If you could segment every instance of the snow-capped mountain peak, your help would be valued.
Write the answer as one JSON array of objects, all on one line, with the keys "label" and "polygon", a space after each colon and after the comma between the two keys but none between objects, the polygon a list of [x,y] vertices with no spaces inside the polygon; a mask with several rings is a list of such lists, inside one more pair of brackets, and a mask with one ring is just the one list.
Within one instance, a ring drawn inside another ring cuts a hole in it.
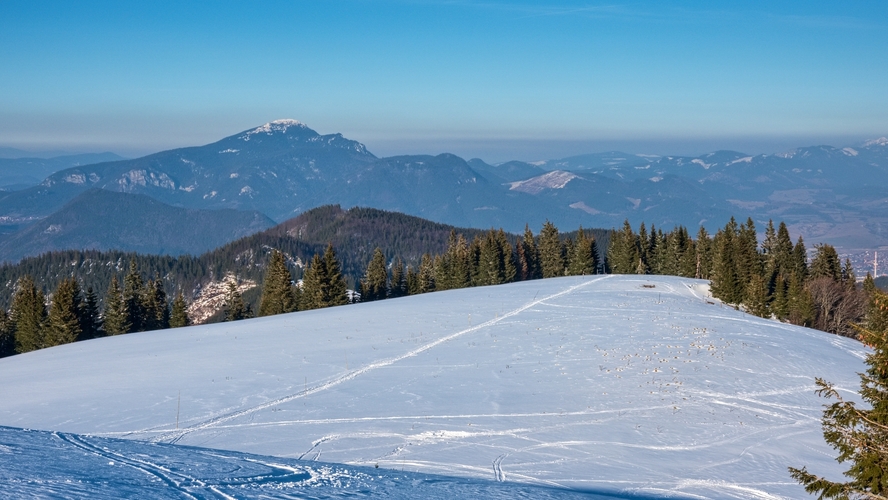
[{"label": "snow-capped mountain peak", "polygon": [[270,135],[279,132],[285,133],[290,127],[297,127],[303,129],[309,128],[303,123],[297,120],[289,119],[279,119],[267,123],[245,133],[239,138],[245,141],[249,141],[251,136],[262,133]]},{"label": "snow-capped mountain peak", "polygon": [[881,138],[871,140],[864,142],[863,147],[877,146],[888,146],[888,137],[879,137]]}]

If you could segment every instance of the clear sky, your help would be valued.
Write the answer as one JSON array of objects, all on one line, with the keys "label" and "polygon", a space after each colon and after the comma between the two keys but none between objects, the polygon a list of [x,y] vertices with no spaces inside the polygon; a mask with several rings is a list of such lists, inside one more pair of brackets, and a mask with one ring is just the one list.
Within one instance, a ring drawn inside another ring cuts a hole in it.
[{"label": "clear sky", "polygon": [[613,149],[639,153],[683,154],[730,148],[755,153],[821,143],[843,145],[888,134],[888,1],[630,1],[626,2],[432,1],[303,1],[173,2],[159,1],[59,2],[0,0],[0,145],[28,149],[109,150],[129,155],[210,142],[277,118],[297,118],[321,133],[339,133],[364,143],[377,155],[450,152],[491,161],[543,159]]}]

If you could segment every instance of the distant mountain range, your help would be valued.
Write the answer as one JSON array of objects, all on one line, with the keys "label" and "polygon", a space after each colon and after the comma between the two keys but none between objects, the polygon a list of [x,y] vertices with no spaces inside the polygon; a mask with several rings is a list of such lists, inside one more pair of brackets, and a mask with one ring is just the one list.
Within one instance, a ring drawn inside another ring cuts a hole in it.
[{"label": "distant mountain range", "polygon": [[[514,233],[550,220],[563,230],[585,227],[616,228],[626,219],[668,228],[681,223],[694,231],[701,223],[714,231],[732,215],[745,219],[748,215],[763,224],[770,218],[787,221],[794,236],[802,233],[809,242],[827,242],[843,248],[875,248],[888,246],[888,138],[846,148],[821,146],[802,148],[781,154],[752,156],[726,150],[695,157],[659,157],[610,152],[533,163],[514,161],[492,166],[479,159],[466,160],[450,154],[376,158],[364,145],[337,134],[321,135],[296,120],[278,120],[204,146],[175,149],[140,158],[74,166],[55,172],[38,185],[0,195],[0,229],[12,233],[48,217],[91,188],[144,196],[179,209],[256,211],[275,221],[282,221],[314,207],[329,204],[372,207],[401,212],[452,225],[478,228],[501,227]],[[140,208],[145,199],[129,202],[117,216],[139,219],[139,212],[158,208]],[[165,248],[187,248],[187,244],[167,242]],[[46,240],[44,248],[63,244]],[[190,232],[179,230],[175,233],[187,239]]]},{"label": "distant mountain range", "polygon": [[17,261],[24,257],[62,249],[124,250],[148,254],[200,254],[216,248],[236,239],[273,227],[274,222],[263,214],[253,211],[184,209],[164,204],[144,195],[120,193],[97,189],[91,189],[76,197],[52,215],[0,240],[0,255],[6,261]]}]

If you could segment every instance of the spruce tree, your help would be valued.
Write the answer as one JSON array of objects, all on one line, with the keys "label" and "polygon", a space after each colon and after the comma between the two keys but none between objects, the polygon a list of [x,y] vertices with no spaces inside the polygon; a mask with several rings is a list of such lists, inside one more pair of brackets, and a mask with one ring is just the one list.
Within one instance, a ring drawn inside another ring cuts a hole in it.
[{"label": "spruce tree", "polygon": [[81,337],[77,340],[85,340],[95,338],[101,336],[102,327],[97,296],[92,287],[90,285],[84,295],[80,305],[81,331]]},{"label": "spruce tree", "polygon": [[344,305],[348,303],[348,291],[347,284],[341,270],[341,266],[339,262],[332,244],[328,244],[324,253],[324,266],[326,274],[325,279],[326,291],[325,302],[326,306],[333,306]]},{"label": "spruce tree", "polygon": [[236,321],[251,318],[253,317],[252,310],[250,306],[244,302],[242,295],[239,291],[236,278],[232,277],[228,282],[228,289],[224,309],[224,314],[223,321],[227,322],[232,321]]},{"label": "spruce tree", "polygon": [[772,313],[780,320],[785,320],[789,315],[789,300],[786,279],[781,275],[779,273],[773,281],[773,298],[771,306]]},{"label": "spruce tree", "polygon": [[292,276],[287,266],[282,252],[274,249],[266,270],[258,316],[266,316],[292,312],[298,309],[292,283]]},{"label": "spruce tree", "polygon": [[708,233],[705,228],[701,226],[698,232],[695,244],[695,270],[694,277],[698,279],[709,279],[712,262],[712,241]]},{"label": "spruce tree", "polygon": [[113,276],[106,295],[103,316],[103,326],[105,334],[110,335],[117,335],[127,333],[131,331],[131,324],[129,320],[121,289],[116,275]]},{"label": "spruce tree", "polygon": [[574,245],[574,247],[569,259],[568,270],[568,274],[573,276],[595,274],[598,266],[598,258],[595,249],[594,242],[594,238],[587,238],[581,226],[578,231],[577,240]]},{"label": "spruce tree", "polygon": [[737,266],[736,241],[739,235],[735,221],[733,217],[724,229],[719,231],[714,239],[714,245],[715,249],[711,274],[711,289],[713,296],[731,304],[738,304],[742,302],[744,292]]},{"label": "spruce tree", "polygon": [[407,276],[405,273],[404,264],[400,257],[396,257],[393,261],[391,267],[391,274],[389,290],[389,297],[395,298],[404,296],[408,294],[408,283]]},{"label": "spruce tree", "polygon": [[14,326],[6,310],[0,308],[0,358],[15,354],[15,335]]},{"label": "spruce tree", "polygon": [[479,241],[479,256],[475,284],[479,286],[492,285],[500,284],[505,282],[504,270],[504,256],[502,250],[496,238],[493,230],[491,230]]},{"label": "spruce tree", "polygon": [[767,284],[763,277],[754,273],[747,285],[745,293],[746,298],[744,303],[749,314],[765,318],[770,317],[769,296]]},{"label": "spruce tree", "polygon": [[784,276],[788,276],[794,271],[793,258],[793,245],[785,222],[780,222],[777,232],[775,244],[773,250],[773,272]]},{"label": "spruce tree", "polygon": [[418,293],[424,293],[431,292],[436,290],[435,267],[433,260],[428,253],[422,255],[418,276]]},{"label": "spruce tree", "polygon": [[794,274],[797,278],[803,282],[808,278],[809,270],[807,260],[807,251],[802,236],[799,236],[796,245],[794,245],[792,252],[792,270],[791,274]]},{"label": "spruce tree", "polygon": [[329,243],[323,256],[315,254],[312,259],[311,263],[303,275],[302,296],[300,302],[300,309],[315,309],[339,305],[348,304],[347,286],[334,250]]},{"label": "spruce tree", "polygon": [[842,281],[842,269],[839,257],[837,252],[833,246],[826,244],[815,245],[816,253],[811,262],[809,274],[812,279],[823,277],[829,278],[835,281]]},{"label": "spruce tree", "polygon": [[517,275],[519,280],[524,281],[534,279],[538,279],[542,277],[540,266],[539,251],[533,234],[528,225],[526,225],[523,237],[516,245],[516,253],[519,254],[517,268]]},{"label": "spruce tree", "polygon": [[[822,422],[825,441],[838,452],[837,460],[841,463],[849,463],[850,467],[843,474],[849,479],[844,482],[832,481],[807,472],[806,467],[789,469],[791,476],[804,486],[808,493],[817,494],[820,499],[881,499],[888,498],[888,329],[875,330],[860,328],[861,340],[874,348],[866,357],[867,371],[859,374],[861,381],[860,398],[869,408],[861,408],[854,402],[845,400],[833,385],[820,378],[816,378],[817,394],[836,401],[824,410]],[[881,310],[888,313],[888,295],[879,292],[876,302]]]},{"label": "spruce tree", "polygon": [[566,265],[564,253],[564,248],[561,242],[558,229],[548,219],[544,224],[540,232],[539,241],[540,266],[543,278],[557,277],[565,275]]},{"label": "spruce tree", "polygon": [[[610,239],[610,244],[607,253],[607,266],[610,272],[616,274],[635,274],[639,267],[639,261],[641,258],[638,236],[633,231],[628,220],[625,220],[621,231],[612,231]],[[642,260],[642,266],[647,270],[646,264]],[[652,233],[651,238],[655,237]]]},{"label": "spruce tree", "polygon": [[143,290],[144,284],[141,276],[137,271],[135,259],[131,259],[129,267],[129,271],[124,278],[123,297],[124,309],[126,316],[126,322],[130,325],[128,331],[123,333],[143,331],[146,323],[145,312],[143,308]]},{"label": "spruce tree", "polygon": [[81,294],[79,285],[75,278],[67,278],[61,282],[53,295],[49,312],[46,333],[44,337],[44,347],[50,347],[75,342],[82,334],[82,320],[80,316]]},{"label": "spruce tree", "polygon": [[502,261],[503,283],[510,283],[515,281],[517,277],[517,267],[515,257],[507,236],[504,230],[501,228],[495,233],[494,237],[499,247],[499,252],[502,257]]},{"label": "spruce tree", "polygon": [[44,294],[38,290],[32,278],[27,275],[18,280],[16,293],[13,298],[10,317],[15,331],[16,352],[22,353],[44,348],[45,344],[46,311]]},{"label": "spruce tree", "polygon": [[368,302],[385,299],[388,292],[388,272],[386,264],[386,259],[381,249],[377,247],[374,251],[373,255],[365,271],[365,275],[360,284],[361,301]]},{"label": "spruce tree", "polygon": [[815,309],[813,299],[801,278],[793,274],[789,281],[787,294],[788,304],[788,319],[792,324],[809,327],[813,324],[815,317]]},{"label": "spruce tree", "polygon": [[143,304],[151,304],[142,306],[150,326],[148,329],[156,330],[169,328],[170,314],[168,299],[163,285],[163,281],[159,276],[147,283],[144,292],[144,297],[151,297],[146,302],[143,298]]},{"label": "spruce tree", "polygon": [[420,279],[419,275],[412,266],[408,266],[406,272],[406,287],[408,295],[415,295],[421,293]]},{"label": "spruce tree", "polygon": [[172,304],[172,312],[170,318],[170,328],[176,328],[188,326],[192,323],[191,322],[187,312],[187,306],[185,302],[184,297],[181,291],[179,291]]},{"label": "spruce tree", "polygon": [[303,274],[302,283],[302,291],[299,306],[299,310],[307,310],[316,309],[324,307],[323,275],[325,274],[324,266],[324,262],[320,254],[315,254]]}]

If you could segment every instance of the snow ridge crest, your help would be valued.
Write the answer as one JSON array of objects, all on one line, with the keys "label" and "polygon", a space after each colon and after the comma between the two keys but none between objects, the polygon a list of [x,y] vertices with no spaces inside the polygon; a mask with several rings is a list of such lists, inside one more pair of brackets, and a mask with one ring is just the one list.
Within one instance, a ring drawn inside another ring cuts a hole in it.
[{"label": "snow ridge crest", "polygon": [[291,119],[277,119],[260,126],[245,133],[239,138],[245,141],[249,141],[251,136],[262,133],[270,135],[278,132],[282,133],[286,133],[289,128],[294,127],[305,129],[309,128],[303,123],[297,120]]}]

